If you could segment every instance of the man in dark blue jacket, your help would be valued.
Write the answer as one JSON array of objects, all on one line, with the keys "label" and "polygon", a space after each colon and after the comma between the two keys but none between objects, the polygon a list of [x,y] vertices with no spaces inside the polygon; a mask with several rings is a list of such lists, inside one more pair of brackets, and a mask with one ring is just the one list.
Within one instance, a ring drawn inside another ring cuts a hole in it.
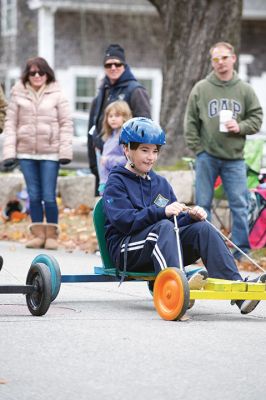
[{"label": "man in dark blue jacket", "polygon": [[[170,267],[180,268],[177,241],[175,234],[173,217],[176,216],[179,226],[181,247],[184,265],[193,264],[197,259],[201,258],[208,272],[209,277],[227,279],[235,281],[242,281],[233,257],[220,235],[212,225],[206,222],[207,212],[199,206],[189,208],[178,202],[171,186],[165,178],[152,171],[153,165],[157,159],[158,153],[161,145],[165,144],[165,135],[161,128],[151,120],[146,118],[134,118],[129,120],[124,124],[120,137],[120,142],[124,144],[124,149],[127,160],[125,167],[117,166],[110,172],[103,196],[106,219],[105,234],[108,249],[111,257],[116,267],[122,269],[126,267],[127,271],[149,272],[154,271],[158,273],[165,268]],[[200,289],[206,280],[207,274],[206,269],[200,268],[187,278],[191,289]],[[235,300],[242,314],[246,314],[252,311],[260,301],[254,300]],[[256,278],[256,282],[266,282],[266,273]]]},{"label": "man in dark blue jacket", "polygon": [[105,76],[102,85],[100,86],[98,95],[93,100],[90,112],[88,131],[88,149],[89,165],[92,172],[96,178],[95,194],[97,195],[98,182],[99,178],[98,174],[96,154],[95,149],[100,153],[102,152],[103,143],[102,138],[102,123],[105,109],[107,105],[116,100],[124,100],[129,104],[133,117],[141,116],[151,118],[150,102],[146,89],[137,81],[126,62],[124,50],[119,44],[112,44],[106,49],[103,62],[105,70]]}]

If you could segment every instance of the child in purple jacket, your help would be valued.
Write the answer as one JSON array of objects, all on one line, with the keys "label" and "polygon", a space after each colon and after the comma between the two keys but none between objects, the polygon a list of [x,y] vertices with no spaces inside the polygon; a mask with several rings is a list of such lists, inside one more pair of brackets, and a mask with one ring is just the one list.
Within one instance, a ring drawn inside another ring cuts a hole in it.
[{"label": "child in purple jacket", "polygon": [[132,117],[131,111],[127,103],[127,102],[119,100],[111,103],[106,107],[104,115],[103,126],[103,136],[102,138],[104,142],[103,151],[100,160],[99,167],[100,183],[98,188],[100,195],[102,195],[110,172],[113,167],[120,165],[125,165],[126,161],[124,153],[123,146],[119,144],[119,137],[122,126],[126,121]]}]

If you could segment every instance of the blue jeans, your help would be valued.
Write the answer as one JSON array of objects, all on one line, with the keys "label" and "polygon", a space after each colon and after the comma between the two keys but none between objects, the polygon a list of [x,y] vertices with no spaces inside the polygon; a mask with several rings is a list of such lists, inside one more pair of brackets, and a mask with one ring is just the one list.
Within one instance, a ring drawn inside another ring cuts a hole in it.
[{"label": "blue jeans", "polygon": [[30,215],[33,222],[43,222],[44,218],[44,209],[47,223],[58,223],[58,209],[56,201],[56,187],[59,168],[59,162],[46,160],[19,159],[19,162],[22,173],[23,173],[26,184],[30,202]]},{"label": "blue jeans", "polygon": [[[225,160],[214,157],[205,152],[201,152],[196,159],[196,204],[204,208],[208,214],[208,219],[211,220],[211,207],[214,194],[214,185],[217,177],[220,175],[232,215],[232,240],[243,252],[248,252],[250,248],[248,237],[249,233],[248,222],[248,192],[247,185],[246,168],[244,160]],[[239,257],[239,252],[235,252],[235,256]]]}]

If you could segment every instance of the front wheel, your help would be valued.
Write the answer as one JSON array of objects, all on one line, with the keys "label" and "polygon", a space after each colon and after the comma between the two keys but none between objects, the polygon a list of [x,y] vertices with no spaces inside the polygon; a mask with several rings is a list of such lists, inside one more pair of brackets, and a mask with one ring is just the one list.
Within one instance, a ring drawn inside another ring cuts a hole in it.
[{"label": "front wheel", "polygon": [[187,310],[189,306],[190,292],[188,282],[186,277],[183,272],[176,268],[166,268],[160,272],[156,278],[154,285],[154,304],[156,309],[158,313],[163,319],[168,320],[178,320],[184,315]]}]

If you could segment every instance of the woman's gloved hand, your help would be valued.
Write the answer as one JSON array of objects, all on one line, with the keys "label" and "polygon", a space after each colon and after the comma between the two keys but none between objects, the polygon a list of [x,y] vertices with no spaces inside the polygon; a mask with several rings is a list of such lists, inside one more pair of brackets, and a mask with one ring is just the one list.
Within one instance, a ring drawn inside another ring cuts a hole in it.
[{"label": "woman's gloved hand", "polygon": [[63,165],[64,165],[68,164],[72,161],[69,159],[61,158],[63,159],[59,159],[59,163]]},{"label": "woman's gloved hand", "polygon": [[3,161],[4,168],[5,167],[9,168],[17,165],[17,159],[15,158],[10,158]]}]

